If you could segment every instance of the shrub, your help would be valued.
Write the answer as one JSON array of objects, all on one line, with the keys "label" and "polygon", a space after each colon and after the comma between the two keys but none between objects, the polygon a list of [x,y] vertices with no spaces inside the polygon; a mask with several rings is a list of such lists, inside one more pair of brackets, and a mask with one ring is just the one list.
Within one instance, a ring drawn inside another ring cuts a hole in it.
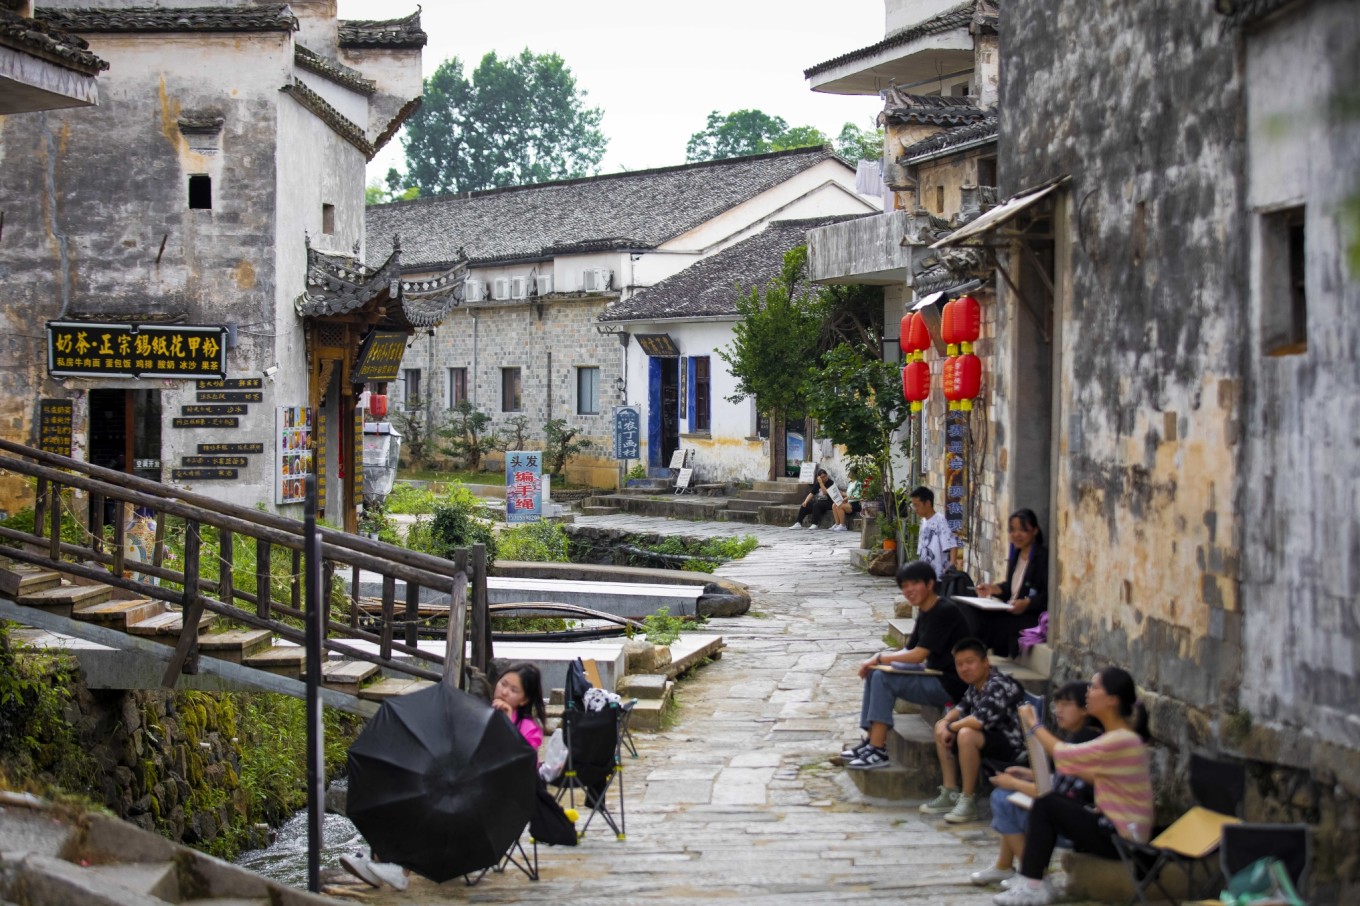
[{"label": "shrub", "polygon": [[436,505],[430,521],[427,552],[437,556],[452,559],[457,549],[481,543],[486,545],[488,565],[494,561],[497,550],[496,540],[490,524],[478,516],[481,510],[480,499],[466,488],[458,486]]},{"label": "shrub", "polygon": [[434,493],[426,488],[419,488],[406,482],[397,482],[385,502],[385,509],[391,514],[418,515],[432,512],[438,499]]},{"label": "shrub", "polygon": [[516,526],[500,533],[497,539],[497,555],[503,559],[536,562],[570,562],[569,553],[570,540],[568,534],[559,524],[545,521],[540,521]]}]

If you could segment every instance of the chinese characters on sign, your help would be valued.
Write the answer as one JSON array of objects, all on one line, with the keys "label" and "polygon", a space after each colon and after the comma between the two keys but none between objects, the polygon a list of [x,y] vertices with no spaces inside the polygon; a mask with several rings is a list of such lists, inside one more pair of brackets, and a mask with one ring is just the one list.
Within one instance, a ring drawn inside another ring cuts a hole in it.
[{"label": "chinese characters on sign", "polygon": [[306,494],[306,478],[313,473],[313,449],[311,445],[312,411],[307,407],[277,407],[276,412],[276,504],[304,502]]},{"label": "chinese characters on sign", "polygon": [[619,406],[614,409],[614,458],[622,460],[640,459],[640,414],[636,406]]},{"label": "chinese characters on sign", "polygon": [[406,349],[407,336],[406,332],[382,331],[373,330],[366,338],[360,350],[358,365],[352,377],[355,382],[389,382],[398,380],[400,366]]},{"label": "chinese characters on sign", "polygon": [[967,534],[966,502],[967,498],[968,424],[968,412],[957,410],[947,412],[946,423],[945,477],[945,490],[944,513],[954,535],[961,541],[966,540]]},{"label": "chinese characters on sign", "polygon": [[678,357],[681,353],[669,334],[637,334],[635,337],[644,353],[653,357]]},{"label": "chinese characters on sign", "polygon": [[54,375],[135,377],[155,376],[176,378],[223,377],[225,372],[226,328],[208,326],[112,324],[77,322],[47,322],[48,372]]},{"label": "chinese characters on sign", "polygon": [[72,430],[74,406],[72,400],[56,399],[41,399],[39,408],[38,447],[43,451],[68,457],[72,456]]},{"label": "chinese characters on sign", "polygon": [[506,476],[506,514],[508,523],[534,522],[541,518],[541,454],[536,451],[507,451],[505,460]]}]

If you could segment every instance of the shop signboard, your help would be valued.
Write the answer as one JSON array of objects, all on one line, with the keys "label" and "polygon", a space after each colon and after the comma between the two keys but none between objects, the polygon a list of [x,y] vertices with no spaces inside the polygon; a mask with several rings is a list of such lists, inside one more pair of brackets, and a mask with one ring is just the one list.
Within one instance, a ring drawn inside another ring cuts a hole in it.
[{"label": "shop signboard", "polygon": [[226,328],[218,326],[79,322],[47,322],[48,372],[52,375],[123,377],[220,378],[225,376]]}]

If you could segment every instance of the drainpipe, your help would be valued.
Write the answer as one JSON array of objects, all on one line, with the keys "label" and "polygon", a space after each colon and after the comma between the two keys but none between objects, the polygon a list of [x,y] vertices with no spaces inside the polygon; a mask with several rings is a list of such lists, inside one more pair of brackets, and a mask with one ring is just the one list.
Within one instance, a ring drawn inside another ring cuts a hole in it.
[{"label": "drainpipe", "polygon": [[478,380],[478,318],[474,310],[470,308],[466,310],[473,321],[473,344],[471,366],[472,372],[469,391],[470,404],[475,408],[478,404],[478,396],[477,392]]},{"label": "drainpipe", "polygon": [[546,368],[547,372],[546,391],[546,420],[550,421],[553,417],[552,380],[552,350],[546,351]]}]

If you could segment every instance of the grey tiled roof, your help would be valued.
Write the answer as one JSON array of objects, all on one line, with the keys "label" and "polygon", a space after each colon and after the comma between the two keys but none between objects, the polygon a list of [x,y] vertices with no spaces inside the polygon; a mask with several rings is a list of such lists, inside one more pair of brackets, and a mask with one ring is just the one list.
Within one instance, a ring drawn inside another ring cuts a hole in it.
[{"label": "grey tiled roof", "polygon": [[826,160],[841,160],[826,148],[814,147],[686,165],[483,191],[466,196],[441,196],[367,207],[368,261],[381,263],[391,251],[391,236],[400,236],[407,271],[451,264],[463,248],[473,264],[506,260],[541,259],[554,254],[625,248],[650,249]]},{"label": "grey tiled roof", "polygon": [[894,92],[889,95],[889,102],[880,117],[881,121],[897,124],[921,124],[958,126],[976,122],[986,117],[989,111],[977,106],[977,97],[934,96],[916,95]]},{"label": "grey tiled roof", "polygon": [[415,13],[403,18],[388,20],[340,20],[338,34],[340,47],[420,48],[425,46],[429,36],[421,29],[420,12],[419,8]]},{"label": "grey tiled roof", "polygon": [[286,4],[265,4],[246,7],[195,7],[63,8],[39,8],[35,13],[37,17],[68,31],[81,32],[182,32],[205,31],[295,31],[299,23]]},{"label": "grey tiled roof", "polygon": [[361,94],[370,96],[377,92],[376,82],[366,78],[358,71],[339,62],[316,53],[301,45],[295,45],[294,58],[297,66]]},{"label": "grey tiled roof", "polygon": [[808,68],[804,72],[804,78],[811,78],[823,72],[841,65],[874,56],[885,50],[910,43],[921,38],[957,29],[967,29],[973,22],[975,1],[968,1],[925,20],[907,29],[890,36],[877,43],[848,53]]},{"label": "grey tiled roof", "polygon": [[998,135],[998,118],[995,113],[991,113],[979,122],[943,131],[906,147],[897,160],[904,163],[925,155],[940,153],[959,147],[989,140],[995,140]]},{"label": "grey tiled roof", "polygon": [[320,119],[338,135],[363,153],[367,161],[372,159],[378,151],[368,139],[363,129],[348,119],[313,90],[297,79],[293,79],[290,83],[282,87],[281,91],[291,96]]},{"label": "grey tiled roof", "polygon": [[68,34],[41,21],[20,16],[9,10],[0,9],[0,45],[44,59],[59,66],[88,75],[94,75],[109,68],[109,64],[88,50],[88,43],[75,35]]},{"label": "grey tiled roof", "polygon": [[775,221],[761,232],[709,257],[703,259],[651,287],[640,290],[626,301],[612,306],[599,316],[600,321],[659,320],[735,316],[737,298],[755,285],[763,286],[779,274],[785,253],[807,241],[807,234],[810,229],[866,215],[844,215],[800,220]]}]

